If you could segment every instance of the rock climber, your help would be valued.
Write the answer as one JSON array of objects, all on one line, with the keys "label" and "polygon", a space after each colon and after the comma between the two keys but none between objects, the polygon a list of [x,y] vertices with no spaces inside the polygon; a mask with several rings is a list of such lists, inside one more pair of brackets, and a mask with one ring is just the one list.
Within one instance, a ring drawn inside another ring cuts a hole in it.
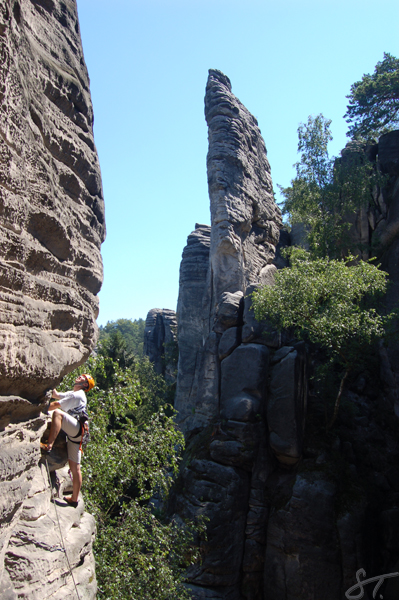
[{"label": "rock climber", "polygon": [[90,374],[82,374],[77,377],[74,384],[73,390],[65,393],[59,393],[56,389],[52,390],[52,397],[55,401],[51,402],[48,410],[53,412],[50,432],[47,444],[41,444],[41,447],[47,452],[51,452],[54,442],[58,435],[61,429],[67,434],[67,446],[69,466],[72,474],[73,488],[72,496],[64,498],[67,503],[74,507],[78,506],[78,498],[82,483],[82,477],[80,465],[81,457],[80,443],[82,438],[82,432],[79,417],[82,413],[86,413],[87,401],[85,391],[91,390],[95,384],[94,380]]}]

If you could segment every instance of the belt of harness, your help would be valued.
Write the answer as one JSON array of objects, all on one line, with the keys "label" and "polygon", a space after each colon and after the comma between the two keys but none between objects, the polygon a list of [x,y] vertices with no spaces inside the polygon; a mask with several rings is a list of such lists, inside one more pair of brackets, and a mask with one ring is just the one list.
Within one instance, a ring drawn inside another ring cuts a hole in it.
[{"label": "belt of harness", "polygon": [[[78,420],[80,427],[78,434],[74,436],[67,436],[69,441],[75,444],[79,444],[79,452],[80,450],[83,454],[82,445],[86,446],[90,438],[88,419],[88,415],[86,413],[82,413],[79,415],[72,415]],[[81,437],[81,439],[77,441],[74,440],[78,437]]]}]

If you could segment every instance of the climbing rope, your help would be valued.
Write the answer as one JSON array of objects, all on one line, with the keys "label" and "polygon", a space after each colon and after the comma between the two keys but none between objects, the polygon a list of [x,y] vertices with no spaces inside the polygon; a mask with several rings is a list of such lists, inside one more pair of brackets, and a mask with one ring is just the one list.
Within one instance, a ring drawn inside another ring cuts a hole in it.
[{"label": "climbing rope", "polygon": [[[56,502],[54,500],[53,504],[55,509],[61,540],[62,546],[62,550],[64,553],[67,561],[69,572],[72,578],[78,600],[81,600],[78,591],[77,586],[72,570],[71,566],[66,549],[62,533]],[[52,494],[51,479],[48,462],[47,457],[45,457],[45,461],[47,470],[50,489],[51,497],[52,499]]]}]

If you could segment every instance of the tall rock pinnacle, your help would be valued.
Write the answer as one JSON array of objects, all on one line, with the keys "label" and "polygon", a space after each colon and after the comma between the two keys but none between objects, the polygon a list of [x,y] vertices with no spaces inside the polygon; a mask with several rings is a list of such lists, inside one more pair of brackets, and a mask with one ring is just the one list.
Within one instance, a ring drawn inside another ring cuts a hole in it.
[{"label": "tall rock pinnacle", "polygon": [[219,344],[221,335],[229,328],[234,328],[228,335],[238,337],[231,342],[237,345],[246,332],[246,342],[253,338],[251,325],[242,328],[243,298],[250,286],[267,282],[275,269],[272,264],[281,226],[281,213],[274,200],[272,183],[265,145],[255,118],[232,93],[229,79],[221,71],[210,70],[205,95],[205,115],[209,130],[209,147],[207,162],[211,217],[211,229],[200,225],[189,237],[180,268],[180,286],[177,313],[179,346],[180,352],[175,406],[179,413],[178,418],[183,428],[188,429],[205,424],[217,416],[220,405],[220,381]]},{"label": "tall rock pinnacle", "polygon": [[265,145],[256,120],[232,93],[229,79],[221,71],[210,70],[206,88],[205,105],[205,115],[208,126],[209,147],[207,163],[212,229],[210,249],[213,293],[213,307],[223,292],[245,291],[247,285],[261,282],[264,274],[274,257],[275,247],[278,242],[281,223],[281,213],[274,201],[272,183]]}]

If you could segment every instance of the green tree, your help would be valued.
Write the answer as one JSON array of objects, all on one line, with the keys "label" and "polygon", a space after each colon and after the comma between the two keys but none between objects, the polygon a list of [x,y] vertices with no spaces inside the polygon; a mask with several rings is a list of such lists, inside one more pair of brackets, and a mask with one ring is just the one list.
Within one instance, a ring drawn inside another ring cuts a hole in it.
[{"label": "green tree", "polygon": [[368,161],[361,146],[354,151],[344,150],[341,158],[329,157],[328,144],[332,139],[330,127],[331,122],[321,114],[315,117],[309,116],[307,123],[301,124],[298,130],[298,150],[301,154],[301,160],[295,164],[297,175],[291,182],[290,187],[280,189],[284,197],[283,212],[287,216],[290,226],[300,222],[304,227],[310,252],[317,257],[341,258],[349,252],[355,252],[360,249],[354,247],[355,242],[350,237],[350,221],[349,216],[373,201],[372,191],[375,186],[381,183],[382,178]]},{"label": "green tree", "polygon": [[108,357],[113,361],[117,361],[121,368],[129,367],[134,364],[134,353],[128,351],[127,343],[126,340],[119,329],[113,329],[99,344],[98,349],[98,353],[104,357]]},{"label": "green tree", "polygon": [[97,356],[64,379],[62,389],[70,389],[78,372],[92,372],[97,384],[88,396],[88,406],[90,417],[90,439],[82,464],[84,483],[83,492],[87,509],[96,518],[97,534],[94,548],[100,600],[150,600],[182,600],[190,597],[183,585],[184,568],[198,559],[198,551],[194,543],[194,536],[205,529],[202,525],[169,521],[162,512],[155,513],[150,500],[155,496],[165,500],[179,465],[179,455],[184,445],[183,435],[177,430],[172,416],[168,416],[164,400],[165,384],[162,377],[155,374],[147,358],[137,359],[133,369],[123,368],[109,357]]},{"label": "green tree", "polygon": [[345,382],[349,374],[358,363],[363,349],[385,335],[387,325],[393,317],[394,312],[385,317],[377,310],[378,302],[386,292],[388,275],[368,262],[361,261],[357,264],[351,264],[353,257],[349,257],[345,260],[331,260],[327,258],[312,259],[308,253],[298,248],[292,248],[290,254],[290,268],[284,268],[275,275],[275,286],[266,286],[254,292],[253,299],[255,314],[259,320],[267,318],[280,329],[294,328],[297,338],[305,338],[323,347],[332,360],[341,370],[341,380],[329,426],[335,422]]},{"label": "green tree", "polygon": [[126,344],[125,352],[129,355],[143,356],[144,331],[145,327],[145,320],[141,319],[136,320],[126,319],[119,319],[115,321],[109,321],[105,326],[101,326],[99,340],[102,343],[117,331],[121,334]]},{"label": "green tree", "polygon": [[350,94],[346,97],[350,100],[344,117],[350,125],[347,135],[354,138],[363,138],[367,140],[373,139],[399,126],[399,60],[389,53],[385,53],[382,61],[377,63],[373,74],[364,74],[361,80],[352,84]]}]

